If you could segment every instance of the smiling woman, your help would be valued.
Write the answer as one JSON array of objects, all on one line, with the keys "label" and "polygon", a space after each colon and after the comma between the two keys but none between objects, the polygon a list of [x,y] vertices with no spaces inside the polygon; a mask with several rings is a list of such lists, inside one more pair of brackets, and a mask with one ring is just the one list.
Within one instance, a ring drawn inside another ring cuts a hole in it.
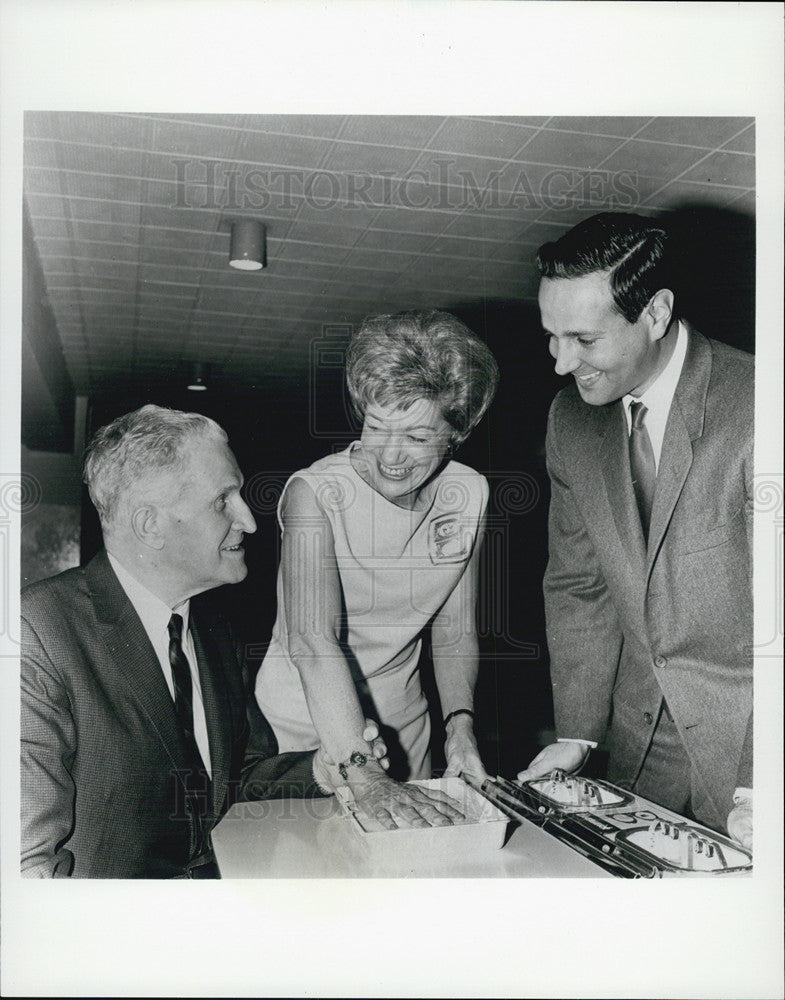
[{"label": "smiling woman", "polygon": [[477,671],[477,642],[474,621],[478,564],[488,496],[486,479],[449,456],[481,419],[494,395],[499,373],[489,349],[461,322],[445,312],[427,311],[372,317],[354,335],[347,354],[347,381],[352,402],[363,426],[359,442],[292,475],[278,505],[283,545],[278,582],[278,612],[271,645],[257,678],[257,700],[275,730],[282,751],[323,746],[363,810],[385,826],[443,824],[456,817],[449,807],[395,782],[377,765],[363,736],[364,716],[380,721],[398,778],[430,778],[430,721],[417,667],[424,630],[431,625],[434,671],[447,727],[446,755],[449,775],[465,771],[484,776],[472,728],[473,695]]}]

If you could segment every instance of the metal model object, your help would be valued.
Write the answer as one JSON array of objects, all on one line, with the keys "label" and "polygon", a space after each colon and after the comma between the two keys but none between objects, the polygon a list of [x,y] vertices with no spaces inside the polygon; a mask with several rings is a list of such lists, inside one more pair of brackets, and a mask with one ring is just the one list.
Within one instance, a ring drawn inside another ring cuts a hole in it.
[{"label": "metal model object", "polygon": [[461,775],[468,784],[513,819],[534,823],[614,875],[626,878],[656,878],[665,876],[722,875],[751,872],[752,854],[721,834],[687,820],[653,803],[607,782],[570,775],[555,770],[550,776],[519,784],[497,777],[480,782],[467,775]]}]

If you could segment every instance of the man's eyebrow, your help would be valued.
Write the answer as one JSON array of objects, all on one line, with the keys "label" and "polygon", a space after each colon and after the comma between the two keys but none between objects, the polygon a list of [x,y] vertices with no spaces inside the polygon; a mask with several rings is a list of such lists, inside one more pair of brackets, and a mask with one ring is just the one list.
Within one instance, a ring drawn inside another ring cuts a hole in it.
[{"label": "man's eyebrow", "polygon": [[240,475],[238,479],[230,483],[225,484],[216,490],[215,496],[218,497],[236,490],[242,489],[244,482],[244,478]]}]

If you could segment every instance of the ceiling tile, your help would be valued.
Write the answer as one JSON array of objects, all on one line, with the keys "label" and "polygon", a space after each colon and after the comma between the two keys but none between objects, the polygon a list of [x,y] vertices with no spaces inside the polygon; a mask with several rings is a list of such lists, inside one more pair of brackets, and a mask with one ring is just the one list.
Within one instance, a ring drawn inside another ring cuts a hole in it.
[{"label": "ceiling tile", "polygon": [[53,147],[58,168],[64,171],[68,171],[104,174],[111,177],[121,175],[134,178],[142,178],[144,171],[146,153],[142,151],[118,150],[111,147],[86,145],[67,142],[60,142]]},{"label": "ceiling tile", "polygon": [[57,148],[52,142],[38,141],[27,134],[23,148],[23,158],[26,171],[35,168],[56,170],[58,166]]},{"label": "ceiling tile", "polygon": [[727,150],[739,152],[745,152],[754,155],[756,151],[755,146],[755,128],[754,125],[747,128],[722,146],[723,150]]},{"label": "ceiling tile", "polygon": [[630,169],[632,164],[636,164],[638,174],[655,177],[673,178],[695,164],[707,154],[705,149],[694,147],[633,139],[624,144],[616,153],[601,164],[602,168],[606,170]]},{"label": "ceiling tile", "polygon": [[451,118],[445,120],[437,135],[428,144],[429,148],[449,153],[457,153],[475,155],[478,149],[482,149],[485,155],[502,159],[509,159],[528,141],[535,135],[537,129],[478,118]]},{"label": "ceiling tile", "polygon": [[[324,172],[347,173],[380,175],[385,172],[395,176],[400,176],[412,165],[418,155],[416,150],[392,148],[388,146],[338,142],[324,163]],[[315,177],[311,184],[313,198],[331,198],[335,189],[341,190],[341,183],[339,179],[331,180],[322,176],[318,183]]]},{"label": "ceiling tile", "polygon": [[451,212],[444,211],[440,212],[421,209],[415,210],[387,205],[381,208],[373,221],[372,226],[373,230],[387,231],[410,232],[436,235],[444,230],[453,217]]},{"label": "ceiling tile", "polygon": [[517,239],[525,228],[526,223],[523,218],[515,219],[501,219],[494,217],[493,213],[481,214],[462,213],[454,219],[444,233],[448,237],[466,237],[477,238],[496,242]]},{"label": "ceiling tile", "polygon": [[328,204],[324,207],[319,207],[313,202],[302,201],[296,216],[296,224],[311,223],[315,227],[321,227],[321,231],[325,232],[334,225],[361,230],[372,224],[381,211],[379,205],[367,205],[360,203],[349,203],[342,201]]},{"label": "ceiling tile", "polygon": [[356,244],[358,248],[369,248],[384,251],[412,254],[417,254],[427,249],[433,242],[434,238],[433,234],[395,233],[387,231],[368,231],[359,238]]},{"label": "ceiling tile", "polygon": [[69,239],[69,227],[65,219],[61,218],[54,218],[50,219],[42,218],[36,218],[35,230],[41,240],[49,238],[65,239]]},{"label": "ceiling tile", "polygon": [[111,201],[98,201],[91,199],[78,199],[71,197],[68,203],[68,213],[74,221],[107,222],[138,226],[141,207],[137,204],[130,204]]},{"label": "ceiling tile", "polygon": [[341,140],[350,140],[382,146],[391,146],[419,150],[428,144],[429,140],[445,119],[437,116],[371,116],[353,115],[348,117],[340,134]]},{"label": "ceiling tile", "polygon": [[558,132],[553,132],[546,129],[541,131],[527,144],[516,158],[519,162],[572,167],[595,167],[620,146],[620,140],[612,137],[572,133],[568,135]]},{"label": "ceiling tile", "polygon": [[[547,124],[547,130],[561,130],[598,135],[622,137],[630,137],[652,120],[651,116],[647,117],[609,116],[605,117],[579,116],[571,117],[553,117]],[[564,137],[564,141],[568,141],[568,137]]]},{"label": "ceiling tile", "polygon": [[102,145],[122,149],[144,149],[148,147],[151,133],[151,125],[143,118],[119,114],[80,112],[57,112],[55,138],[92,145]]},{"label": "ceiling tile", "polygon": [[158,153],[163,153],[177,158],[186,157],[194,157],[193,168],[202,167],[211,160],[223,160],[227,158],[235,158],[238,143],[242,135],[241,131],[235,128],[220,127],[199,124],[194,122],[182,123],[171,121],[164,122],[156,121],[153,126],[153,132],[149,148]]},{"label": "ceiling tile", "polygon": [[[285,135],[313,136],[320,138],[331,138],[337,135],[345,120],[343,116],[323,115],[245,115],[243,119],[243,126],[246,130]],[[214,116],[219,119],[223,116]]]},{"label": "ceiling tile", "polygon": [[280,171],[290,171],[293,175],[288,182],[290,187],[305,188],[309,181],[309,175],[318,169],[322,161],[332,147],[332,140],[328,138],[302,137],[253,132],[243,134],[235,152],[235,159],[239,161],[235,167],[238,173],[238,182],[241,189],[251,190],[260,186],[260,179],[250,176],[252,171],[259,169],[268,173],[271,168]]},{"label": "ceiling tile", "polygon": [[65,177],[58,173],[55,167],[48,168],[32,167],[25,174],[25,190],[30,196],[37,195],[59,195],[65,184]]},{"label": "ceiling tile", "polygon": [[682,117],[663,117],[654,119],[652,123],[642,130],[638,137],[672,143],[709,148],[713,148],[726,142],[729,138],[748,126],[754,120],[750,118]]},{"label": "ceiling tile", "polygon": [[724,187],[718,184],[704,184],[678,181],[667,185],[657,199],[662,208],[669,209],[681,208],[690,205],[724,207],[735,201],[739,195],[739,188]]},{"label": "ceiling tile", "polygon": [[706,183],[717,183],[748,188],[755,185],[755,158],[748,154],[722,151],[711,154],[696,167],[682,176],[684,180],[700,181]]}]

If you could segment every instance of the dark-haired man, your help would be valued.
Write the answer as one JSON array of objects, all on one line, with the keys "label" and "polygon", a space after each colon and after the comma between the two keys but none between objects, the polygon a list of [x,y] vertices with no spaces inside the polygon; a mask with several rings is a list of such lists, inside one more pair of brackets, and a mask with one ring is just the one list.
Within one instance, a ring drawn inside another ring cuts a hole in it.
[{"label": "dark-haired man", "polygon": [[590,218],[539,251],[541,317],[558,373],[575,380],[554,399],[548,422],[547,454],[552,490],[549,527],[550,552],[544,587],[557,736],[518,777],[525,781],[559,768],[576,771],[610,726],[609,779],[673,810],[752,843],[752,613],[751,574],[753,442],[753,358],[702,336],[679,317],[666,230],[647,217],[607,213]]}]

